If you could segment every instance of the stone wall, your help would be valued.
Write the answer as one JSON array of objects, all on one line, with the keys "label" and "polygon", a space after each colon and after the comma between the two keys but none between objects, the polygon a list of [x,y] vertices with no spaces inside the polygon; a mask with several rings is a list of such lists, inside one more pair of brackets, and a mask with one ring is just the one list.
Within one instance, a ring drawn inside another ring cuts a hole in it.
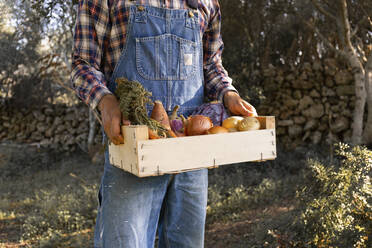
[{"label": "stone wall", "polygon": [[[73,151],[79,147],[86,150],[87,146],[87,139],[89,131],[88,108],[82,104],[76,106],[70,107],[63,105],[53,105],[43,106],[33,110],[24,109],[18,110],[14,110],[0,106],[0,142],[14,142],[33,144],[39,146],[65,150],[66,151]],[[97,125],[95,141],[98,145],[102,138],[98,123]]]},{"label": "stone wall", "polygon": [[[332,143],[339,140],[350,141],[352,116],[355,98],[354,93],[353,78],[349,70],[341,68],[334,59],[327,59],[322,62],[306,63],[300,67],[282,68],[269,67],[259,72],[262,78],[262,85],[266,99],[258,108],[258,114],[263,115],[276,115],[278,142],[293,147],[305,143],[312,143],[316,144],[332,139]],[[88,115],[88,108],[83,104],[74,107],[62,106],[44,106],[32,111],[26,109],[18,110],[5,109],[5,106],[0,107],[0,142],[14,141],[22,143],[29,143],[71,151],[81,147],[85,149],[89,130]],[[98,123],[95,141],[98,145],[101,141],[101,133]]]},{"label": "stone wall", "polygon": [[277,127],[277,135],[280,142],[294,147],[303,143],[312,143],[317,144],[323,141],[329,141],[334,142],[341,141],[350,142],[351,132],[352,115],[354,107],[355,96],[353,76],[348,68],[340,69],[340,67],[334,59],[326,59],[322,62],[306,63],[300,67],[294,67],[285,69],[270,67],[262,71],[264,93],[266,100],[258,109],[259,114],[276,115]]}]

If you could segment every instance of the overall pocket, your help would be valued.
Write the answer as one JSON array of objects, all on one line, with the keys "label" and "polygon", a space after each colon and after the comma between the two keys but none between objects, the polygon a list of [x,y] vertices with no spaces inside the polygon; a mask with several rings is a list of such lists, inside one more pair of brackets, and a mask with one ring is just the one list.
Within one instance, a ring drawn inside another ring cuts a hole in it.
[{"label": "overall pocket", "polygon": [[165,34],[163,35],[150,37],[136,38],[136,65],[138,73],[146,80],[185,80],[193,76],[196,72],[198,60],[198,55],[197,46],[195,42],[170,34]]}]

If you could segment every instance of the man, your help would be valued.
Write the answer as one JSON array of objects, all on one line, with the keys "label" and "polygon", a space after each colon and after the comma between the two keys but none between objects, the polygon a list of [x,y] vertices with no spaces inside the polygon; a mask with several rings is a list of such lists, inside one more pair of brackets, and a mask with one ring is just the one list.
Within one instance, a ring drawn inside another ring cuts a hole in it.
[{"label": "man", "polygon": [[[105,133],[114,144],[124,143],[124,138],[120,131],[120,125],[130,123],[122,119],[117,100],[113,93],[116,86],[115,79],[121,77],[140,82],[153,96],[153,100],[161,100],[167,111],[171,111],[175,105],[180,105],[180,114],[189,115],[203,103],[204,96],[222,101],[233,114],[247,116],[256,113],[255,108],[239,97],[222,65],[221,56],[223,45],[220,33],[220,8],[217,0],[80,0],[74,42],[72,84],[79,97],[93,109],[98,108],[101,114]],[[99,206],[95,234],[95,247],[117,248],[124,247],[153,247],[157,231],[159,238],[159,247],[203,247],[207,197],[207,169],[177,174],[146,178],[139,178],[110,165],[106,151],[104,172],[99,193]]]}]

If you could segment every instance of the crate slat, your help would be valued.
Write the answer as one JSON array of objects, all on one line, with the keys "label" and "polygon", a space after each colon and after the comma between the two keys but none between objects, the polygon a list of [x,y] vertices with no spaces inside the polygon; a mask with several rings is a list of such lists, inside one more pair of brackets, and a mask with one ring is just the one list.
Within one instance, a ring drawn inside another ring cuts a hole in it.
[{"label": "crate slat", "polygon": [[132,173],[140,177],[153,176],[171,173],[177,173],[196,169],[216,167],[226,164],[230,164],[249,161],[259,161],[275,159],[276,155],[275,122],[274,117],[259,117],[261,127],[266,128],[262,130],[229,133],[164,139],[152,140],[148,140],[148,131],[146,126],[135,126],[123,127],[123,131],[125,139],[125,144],[117,146],[112,144],[109,146],[110,152],[110,162],[116,166]]}]

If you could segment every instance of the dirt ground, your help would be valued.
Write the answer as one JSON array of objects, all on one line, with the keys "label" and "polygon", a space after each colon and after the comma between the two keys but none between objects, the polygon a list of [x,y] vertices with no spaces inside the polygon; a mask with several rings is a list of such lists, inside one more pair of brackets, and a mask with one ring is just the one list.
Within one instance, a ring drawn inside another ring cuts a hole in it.
[{"label": "dirt ground", "polygon": [[[92,164],[88,154],[70,154],[62,155],[45,151],[37,147],[3,144],[0,147],[0,200],[0,244],[0,248],[31,247],[49,247],[36,245],[34,240],[29,240],[24,237],[24,223],[32,211],[32,194],[41,189],[47,190],[57,180],[65,184],[74,185],[83,182],[92,185],[98,185],[102,169],[100,164]],[[225,218],[208,215],[207,219],[205,247],[215,248],[242,247],[280,247],[272,240],[260,245],[261,239],[252,242],[261,231],[265,229],[262,224],[294,210],[290,199],[285,201],[277,201],[264,207],[254,207],[240,210]],[[57,247],[91,247],[91,241],[93,234],[93,224],[89,227],[74,233],[63,234],[68,236],[79,236],[80,246],[68,244],[69,237],[65,239],[66,243],[57,245]],[[219,179],[216,172],[212,172],[210,183],[215,184]],[[91,175],[86,175],[86,170],[92,171]],[[267,228],[265,231],[267,236]]]}]

